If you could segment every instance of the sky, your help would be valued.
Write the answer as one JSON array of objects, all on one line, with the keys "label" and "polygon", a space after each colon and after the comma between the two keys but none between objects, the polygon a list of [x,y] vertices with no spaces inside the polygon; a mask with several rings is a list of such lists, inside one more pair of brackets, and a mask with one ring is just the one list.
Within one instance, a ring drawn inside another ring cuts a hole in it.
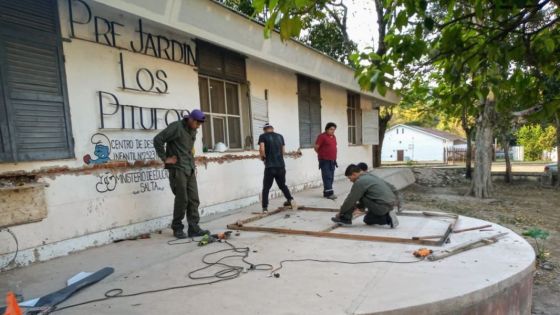
[{"label": "sky", "polygon": [[373,0],[342,0],[347,5],[348,9],[347,31],[351,39],[358,43],[359,50],[372,45],[374,39],[377,35],[377,28],[375,6]]}]

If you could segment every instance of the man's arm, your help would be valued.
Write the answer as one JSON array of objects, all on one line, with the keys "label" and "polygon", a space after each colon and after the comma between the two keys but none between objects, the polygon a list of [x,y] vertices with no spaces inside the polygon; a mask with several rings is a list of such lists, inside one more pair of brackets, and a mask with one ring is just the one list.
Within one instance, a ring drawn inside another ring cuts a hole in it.
[{"label": "man's arm", "polygon": [[322,143],[322,139],[321,135],[319,135],[316,140],[314,147],[315,152],[319,153],[318,152],[318,151]]},{"label": "man's arm", "polygon": [[364,186],[360,185],[361,184],[354,183],[348,195],[342,205],[340,209],[340,213],[345,213],[351,211],[353,211],[355,207],[357,202],[361,199],[364,194],[366,190]]},{"label": "man's arm", "polygon": [[167,157],[165,150],[165,144],[175,139],[178,135],[174,124],[169,126],[156,135],[153,140],[153,144],[157,154],[160,159],[165,162]]},{"label": "man's arm", "polygon": [[266,157],[265,145],[264,141],[264,137],[262,134],[259,136],[258,143],[259,147],[259,151],[260,159],[264,161]]},{"label": "man's arm", "polygon": [[265,144],[262,142],[260,142],[259,145],[259,153],[261,160],[264,160],[266,158],[265,149]]}]

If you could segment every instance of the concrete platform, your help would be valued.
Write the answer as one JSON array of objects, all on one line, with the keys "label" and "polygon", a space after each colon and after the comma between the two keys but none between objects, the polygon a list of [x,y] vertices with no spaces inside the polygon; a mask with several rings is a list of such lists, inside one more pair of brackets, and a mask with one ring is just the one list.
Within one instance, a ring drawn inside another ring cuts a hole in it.
[{"label": "concrete platform", "polygon": [[[497,243],[460,254],[435,262],[423,261],[409,264],[381,263],[358,265],[308,262],[286,263],[279,272],[280,278],[269,277],[268,271],[251,271],[233,280],[210,285],[98,302],[62,311],[57,314],[331,314],[530,314],[534,253],[532,247],[521,237],[501,226],[493,224],[493,231],[486,232],[472,231],[451,235],[451,244],[445,244],[443,249],[478,237],[504,231],[510,233]],[[61,306],[101,297],[108,289],[121,288],[127,293],[195,283],[186,276],[192,270],[202,267],[201,258],[207,253],[228,247],[224,244],[216,243],[200,248],[194,243],[172,246],[165,244],[171,237],[171,230],[165,230],[162,235],[155,234],[151,239],[122,242],[88,250],[65,257],[0,274],[0,293],[11,289],[30,299],[63,287],[68,278],[81,271],[94,271],[106,266],[115,267],[115,274],[77,294]],[[277,266],[281,260],[306,258],[349,261],[387,260],[400,261],[413,261],[412,253],[419,245],[342,240],[260,233],[241,232],[240,236],[234,236],[230,241],[237,246],[248,246],[251,250],[248,260],[253,263],[268,263]],[[409,217],[401,217],[401,227],[391,230],[381,227],[366,227],[358,222],[351,228],[339,228],[336,232],[347,231],[379,235],[393,235],[430,234],[440,229],[438,220],[421,220]],[[289,217],[267,218],[269,224],[294,227],[319,228],[330,225],[330,213],[297,213]],[[321,189],[313,189],[296,194],[299,204],[317,207],[337,207],[343,202],[342,197],[334,202],[320,197]],[[251,216],[260,206],[254,205],[234,214],[210,221],[204,225],[214,231],[222,231],[228,223]],[[485,221],[460,216],[456,229],[488,224]],[[335,182],[335,189],[341,197],[351,188],[348,181]],[[271,209],[280,205],[283,200],[276,199],[271,202]],[[231,264],[239,264],[239,260],[231,260]]]}]

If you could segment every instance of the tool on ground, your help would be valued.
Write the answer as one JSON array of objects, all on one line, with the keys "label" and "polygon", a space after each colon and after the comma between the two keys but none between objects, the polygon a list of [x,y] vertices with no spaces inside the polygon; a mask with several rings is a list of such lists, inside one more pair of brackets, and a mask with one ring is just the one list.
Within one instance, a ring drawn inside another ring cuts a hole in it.
[{"label": "tool on ground", "polygon": [[467,242],[448,249],[438,251],[434,253],[429,255],[428,258],[431,261],[433,261],[445,258],[468,250],[496,243],[498,239],[508,234],[509,233],[498,233],[498,234],[488,237],[481,238],[476,240]]},{"label": "tool on ground", "polygon": [[213,237],[211,235],[207,234],[206,233],[198,243],[198,246],[204,246],[214,242],[215,241]]},{"label": "tool on ground", "polygon": [[490,224],[486,224],[488,225],[485,225],[474,227],[462,229],[454,230],[453,233],[459,233],[467,231],[476,230],[478,230],[492,227],[492,225]]},{"label": "tool on ground", "polygon": [[421,248],[413,252],[413,255],[418,258],[424,258],[428,256],[433,253],[433,250],[426,248]]},{"label": "tool on ground", "polygon": [[208,234],[204,235],[200,241],[198,242],[198,246],[204,246],[217,241],[220,242],[223,240],[228,240],[232,233],[232,231],[227,231],[215,234]]},{"label": "tool on ground", "polygon": [[212,235],[213,238],[220,240],[224,240],[229,239],[230,235],[231,237],[232,231],[227,230],[229,231],[222,232],[215,234]]}]

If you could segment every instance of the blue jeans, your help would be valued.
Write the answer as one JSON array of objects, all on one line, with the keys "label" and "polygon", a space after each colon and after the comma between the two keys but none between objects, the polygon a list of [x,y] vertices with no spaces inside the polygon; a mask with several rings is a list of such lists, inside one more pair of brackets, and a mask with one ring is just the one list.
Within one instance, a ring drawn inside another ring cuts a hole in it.
[{"label": "blue jeans", "polygon": [[319,160],[319,168],[321,171],[324,189],[323,192],[324,197],[332,196],[334,193],[332,185],[333,185],[335,169],[337,165],[336,161],[332,160]]}]

